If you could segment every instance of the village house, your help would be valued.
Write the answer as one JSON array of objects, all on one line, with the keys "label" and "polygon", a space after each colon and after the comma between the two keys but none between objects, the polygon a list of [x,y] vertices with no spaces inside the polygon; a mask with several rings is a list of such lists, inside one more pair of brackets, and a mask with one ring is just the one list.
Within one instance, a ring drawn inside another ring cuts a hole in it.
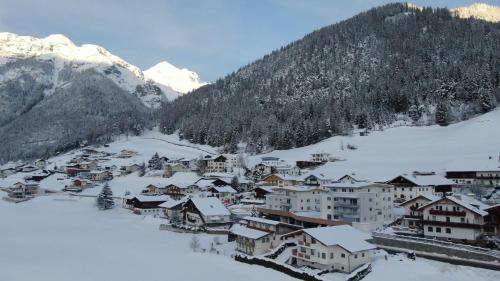
[{"label": "village house", "polygon": [[131,210],[137,214],[149,214],[158,215],[162,213],[163,209],[159,205],[171,199],[167,196],[161,196],[139,195],[133,196],[126,196],[123,200],[123,207]]},{"label": "village house", "polygon": [[300,267],[306,266],[322,270],[337,271],[349,273],[363,265],[371,262],[371,252],[377,247],[367,242],[371,236],[352,227],[347,225],[336,226],[304,229],[290,234],[295,236],[298,241],[298,249],[293,250],[292,255],[295,263]]},{"label": "village house", "polygon": [[23,201],[34,197],[39,194],[40,190],[38,183],[32,182],[28,182],[24,183],[20,182],[18,182],[8,188],[7,188],[3,190],[7,192],[7,197],[13,201]]},{"label": "village house", "polygon": [[287,165],[285,166],[276,166],[275,169],[277,174],[288,176],[293,176],[297,177],[301,175],[301,170],[297,166]]},{"label": "village house", "polygon": [[228,209],[222,204],[220,200],[214,197],[210,197],[202,198],[197,197],[189,199],[184,205],[183,208],[183,218],[186,225],[196,227],[198,228],[203,227],[220,228],[220,227],[228,229],[230,224],[230,213]]},{"label": "village house", "polygon": [[496,157],[491,156],[486,159],[471,159],[466,162],[464,161],[460,161],[452,164],[447,168],[446,177],[458,184],[465,185],[475,185],[496,187],[500,187],[500,156]]},{"label": "village house", "polygon": [[171,223],[180,223],[182,220],[182,215],[183,205],[187,200],[186,196],[180,200],[178,200],[170,199],[159,205],[159,207],[163,209],[163,214],[166,218],[170,220]]},{"label": "village house", "polygon": [[206,172],[211,173],[216,172],[223,173],[227,172],[226,167],[227,158],[223,155],[220,155],[216,157],[212,157],[207,160],[207,167]]},{"label": "village house", "polygon": [[275,191],[273,189],[272,187],[264,186],[258,186],[254,188],[253,187],[252,191],[254,198],[259,199],[266,199],[266,195]]},{"label": "village house", "polygon": [[78,178],[72,180],[70,185],[65,186],[64,191],[75,192],[80,192],[84,190],[85,188],[94,187],[94,185],[88,181],[83,179],[78,179]]},{"label": "village house", "polygon": [[230,186],[215,186],[211,187],[207,190],[211,196],[213,196],[217,198],[225,205],[230,205],[235,203],[237,191],[235,190]]},{"label": "village house", "polygon": [[291,232],[301,229],[302,227],[263,218],[255,217],[245,217],[238,223],[233,225],[230,230],[229,240],[232,241],[232,240],[236,241],[236,250],[248,255],[261,255],[278,246],[282,243],[282,236]]},{"label": "village house", "polygon": [[262,164],[269,167],[274,167],[278,166],[280,162],[280,158],[276,157],[272,157],[268,156],[266,157],[261,157],[261,164]]},{"label": "village house", "polygon": [[108,181],[113,179],[113,174],[109,171],[103,170],[105,171],[91,171],[88,176],[88,179],[92,181],[102,182],[103,181]]},{"label": "village house", "polygon": [[311,160],[315,162],[328,162],[330,159],[330,153],[326,153],[322,152],[323,153],[315,153],[311,154]]},{"label": "village house", "polygon": [[282,187],[295,185],[301,182],[302,180],[294,176],[282,175],[276,174],[272,174],[270,175],[265,177],[260,184],[266,186],[273,186]]},{"label": "village house", "polygon": [[324,176],[325,175],[319,174],[309,174],[304,178],[303,183],[304,185],[315,186],[321,186],[329,184],[333,182],[333,180]]},{"label": "village house", "polygon": [[179,199],[187,195],[198,193],[201,189],[195,184],[184,182],[176,182],[178,183],[169,184],[162,188],[158,188],[158,192],[161,194],[167,195],[174,199]]},{"label": "village house", "polygon": [[190,168],[181,163],[168,163],[170,164],[166,164],[164,170],[163,177],[167,178],[172,177],[175,173],[182,172],[190,172],[191,170]]},{"label": "village house", "polygon": [[418,208],[417,210],[422,213],[422,224],[425,238],[434,238],[455,241],[476,241],[483,233],[483,228],[485,224],[485,218],[489,213],[451,196],[440,198]]},{"label": "village house", "polygon": [[422,212],[417,209],[435,200],[439,199],[439,197],[434,195],[428,194],[421,194],[400,204],[400,207],[404,208],[404,215],[402,219],[402,226],[418,231],[422,229]]},{"label": "village house", "polygon": [[261,180],[265,177],[273,173],[273,169],[275,172],[275,169],[271,166],[261,163],[260,163],[256,165],[255,165],[251,172],[251,175],[254,180],[259,181],[257,180]]},{"label": "village house", "polygon": [[122,175],[125,175],[130,174],[134,172],[139,171],[141,169],[141,165],[137,164],[133,163],[135,164],[124,165],[120,167],[120,171]]},{"label": "village house", "polygon": [[411,174],[402,174],[386,182],[386,183],[394,186],[394,197],[395,201],[400,203],[418,196],[418,195],[425,194],[438,195],[444,192],[452,192],[454,187],[456,184],[452,181],[442,176],[438,175],[433,172],[414,172]]}]

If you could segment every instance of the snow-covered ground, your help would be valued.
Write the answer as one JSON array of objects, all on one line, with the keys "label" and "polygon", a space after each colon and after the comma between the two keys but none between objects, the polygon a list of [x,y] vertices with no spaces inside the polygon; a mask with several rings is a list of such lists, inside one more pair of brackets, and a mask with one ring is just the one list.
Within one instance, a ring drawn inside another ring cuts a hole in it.
[{"label": "snow-covered ground", "polygon": [[[272,270],[233,261],[229,256],[233,252],[234,244],[225,242],[217,248],[220,254],[212,253],[193,253],[189,246],[193,235],[158,230],[160,221],[153,218],[134,215],[119,206],[109,211],[99,211],[94,207],[92,198],[75,198],[64,195],[53,195],[40,197],[22,204],[15,204],[0,200],[0,281],[17,281],[34,280],[41,281],[70,280],[74,281],[123,280],[218,280],[222,281],[245,280],[291,280],[287,276]],[[209,250],[215,236],[199,234],[202,248]]]},{"label": "snow-covered ground", "polygon": [[[81,198],[64,195],[53,195],[39,197],[31,201],[15,204],[0,200],[0,213],[3,217],[0,221],[0,281],[14,281],[35,280],[39,281],[70,280],[76,281],[123,280],[217,280],[223,281],[268,280],[294,280],[289,277],[273,270],[258,266],[252,266],[234,261],[230,257],[234,248],[234,243],[228,243],[223,236],[218,236],[223,243],[215,248],[220,254],[208,252],[215,236],[203,234],[197,235],[205,252],[193,252],[189,245],[193,235],[159,230],[160,219],[135,215],[118,206],[108,211],[97,211],[92,198]],[[373,271],[363,280],[370,281],[386,280],[391,281],[419,281],[464,280],[487,281],[500,280],[500,272],[448,264],[419,258],[415,261],[409,260],[402,256],[390,256],[387,262],[380,253],[373,262]],[[332,280],[343,280],[344,274],[328,274],[327,279]]]},{"label": "snow-covered ground", "polygon": [[[370,180],[387,180],[401,173],[416,171],[435,171],[442,174],[448,166],[454,165],[458,162],[474,162],[487,161],[489,156],[498,161],[500,154],[500,109],[491,112],[472,119],[445,127],[436,126],[416,127],[399,127],[373,132],[368,136],[363,137],[358,135],[333,137],[316,144],[300,148],[272,152],[252,157],[250,162],[254,164],[260,162],[260,156],[276,156],[291,163],[297,160],[310,160],[311,153],[326,152],[336,158],[346,160],[329,163],[313,171],[335,179],[347,173],[356,173],[360,178]],[[354,150],[346,149],[348,144],[354,145],[358,148]]]}]

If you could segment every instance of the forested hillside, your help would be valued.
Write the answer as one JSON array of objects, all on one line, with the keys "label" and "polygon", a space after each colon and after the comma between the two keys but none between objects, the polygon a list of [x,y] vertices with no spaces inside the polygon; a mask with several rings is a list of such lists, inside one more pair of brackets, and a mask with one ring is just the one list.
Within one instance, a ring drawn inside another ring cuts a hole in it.
[{"label": "forested hillside", "polygon": [[337,134],[348,134],[354,127],[369,128],[379,125],[387,125],[399,118],[406,118],[420,125],[437,123],[444,125],[492,110],[500,96],[500,24],[472,19],[454,18],[447,9],[418,8],[404,4],[392,4],[370,10],[345,21],[318,30],[209,85],[205,86],[162,107],[160,121],[162,133],[171,133],[178,129],[182,137],[196,143],[225,146],[228,151],[234,150],[240,141],[247,143],[247,151],[259,152],[265,149],[282,149],[307,145]]}]

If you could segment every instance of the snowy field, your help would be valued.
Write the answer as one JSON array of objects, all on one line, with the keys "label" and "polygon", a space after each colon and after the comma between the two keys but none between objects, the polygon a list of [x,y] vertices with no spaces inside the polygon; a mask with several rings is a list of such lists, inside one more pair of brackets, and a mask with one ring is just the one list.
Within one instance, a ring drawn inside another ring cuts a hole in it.
[{"label": "snowy field", "polygon": [[[159,231],[159,221],[152,218],[134,215],[118,206],[110,211],[98,211],[93,205],[94,200],[87,198],[78,199],[59,195],[42,197],[19,204],[15,204],[0,200],[0,281],[55,281],[70,280],[74,281],[123,280],[218,280],[222,281],[269,280],[291,280],[287,276],[269,269],[244,264],[233,261],[229,256],[235,245],[227,243],[218,247],[221,254],[201,253],[193,253],[189,246],[192,235],[175,233],[166,231]],[[203,248],[209,249],[214,236],[206,235],[198,235]]]},{"label": "snowy field", "polygon": [[[0,213],[2,217],[0,221],[0,281],[25,281],[29,280],[46,281],[70,280],[74,281],[125,280],[195,280],[240,281],[251,280],[266,281],[293,280],[289,276],[258,266],[252,266],[233,261],[229,256],[233,252],[234,244],[225,242],[216,248],[221,254],[209,253],[193,253],[189,246],[192,235],[158,230],[160,221],[154,218],[134,215],[119,206],[109,211],[97,211],[92,198],[77,198],[64,195],[52,195],[17,204],[9,203],[0,199]],[[366,281],[392,280],[417,281],[467,280],[482,281],[500,280],[500,272],[454,265],[417,258],[414,262],[403,257],[391,256],[387,262],[381,255],[374,260],[372,273],[366,277]],[[199,234],[202,248],[209,249],[215,236]],[[330,274],[328,280],[342,280],[344,275]],[[220,240],[225,241],[222,235]]]}]

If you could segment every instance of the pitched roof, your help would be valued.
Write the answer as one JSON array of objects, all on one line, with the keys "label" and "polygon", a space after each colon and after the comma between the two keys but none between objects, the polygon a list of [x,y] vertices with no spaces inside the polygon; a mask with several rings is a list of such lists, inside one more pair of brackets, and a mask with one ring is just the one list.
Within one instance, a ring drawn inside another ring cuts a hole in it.
[{"label": "pitched roof", "polygon": [[[411,174],[401,174],[400,176],[406,179],[407,180],[412,182],[419,186],[429,186],[448,185],[452,185],[456,184],[452,181],[448,179],[443,176],[434,174],[425,174],[425,175],[413,173]],[[389,180],[391,181],[399,177],[399,176]]]},{"label": "pitched roof", "polygon": [[214,197],[207,197],[205,198],[192,198],[190,199],[198,210],[204,215],[207,216],[223,216],[230,215],[230,213],[228,209],[222,204],[220,200]]},{"label": "pitched roof", "polygon": [[473,206],[468,203],[461,200],[452,196],[446,196],[448,197],[443,197],[436,200],[432,201],[425,205],[421,206],[418,210],[422,210],[428,207],[437,203],[442,200],[448,199],[456,204],[461,206],[473,212],[482,216],[484,216],[488,215],[488,212],[479,209]]},{"label": "pitched roof", "polygon": [[371,236],[356,229],[350,226],[346,225],[341,225],[337,226],[324,227],[305,229],[304,232],[308,234],[323,244],[329,246],[337,245],[351,252],[355,252],[373,249],[375,248],[375,246],[365,241],[371,238]]},{"label": "pitched roof", "polygon": [[254,239],[258,239],[265,236],[270,234],[270,233],[263,231],[251,228],[248,227],[240,224],[235,224],[230,228],[230,232],[238,236],[247,237],[245,238]]},{"label": "pitched roof", "polygon": [[250,221],[252,221],[266,224],[273,225],[277,225],[281,223],[281,222],[273,220],[271,220],[263,218],[247,216],[243,218],[243,220]]},{"label": "pitched roof", "polygon": [[216,190],[217,192],[222,193],[222,192],[229,193],[237,193],[236,189],[235,191],[231,186],[212,186],[214,187],[210,187]]},{"label": "pitched roof", "polygon": [[411,199],[405,201],[398,205],[401,206],[402,206],[414,201],[420,198],[422,198],[428,200],[430,202],[440,199],[441,197],[430,194],[421,194]]}]

